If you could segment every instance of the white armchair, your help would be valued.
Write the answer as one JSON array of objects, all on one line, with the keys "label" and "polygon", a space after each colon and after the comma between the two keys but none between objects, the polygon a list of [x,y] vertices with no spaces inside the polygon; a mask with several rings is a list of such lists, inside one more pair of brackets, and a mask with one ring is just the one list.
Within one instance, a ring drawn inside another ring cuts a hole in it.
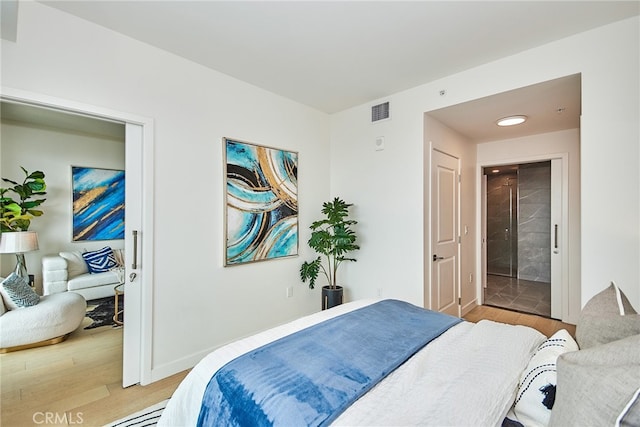
[{"label": "white armchair", "polygon": [[[114,287],[120,283],[121,278],[117,271],[109,271],[98,273],[90,273],[80,252],[61,252],[57,255],[48,255],[43,257],[42,262],[43,286],[43,294],[46,295],[69,291],[77,293],[81,295],[87,300],[106,297],[114,295]],[[122,256],[121,250],[114,250],[114,254],[117,254],[116,259],[120,260]]]},{"label": "white armchair", "polygon": [[86,312],[86,302],[81,296],[73,293],[67,293],[40,297],[40,301],[37,305],[11,310],[7,308],[2,297],[0,297],[0,353],[57,343],[64,340],[68,335],[79,327],[83,320]]}]

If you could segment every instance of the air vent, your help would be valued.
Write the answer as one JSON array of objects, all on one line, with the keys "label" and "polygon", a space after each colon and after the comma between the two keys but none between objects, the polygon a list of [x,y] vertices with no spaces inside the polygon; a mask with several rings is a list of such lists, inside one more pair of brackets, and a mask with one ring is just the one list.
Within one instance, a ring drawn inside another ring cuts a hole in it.
[{"label": "air vent", "polygon": [[379,104],[372,107],[372,114],[371,119],[373,123],[378,121],[385,120],[390,118],[390,111],[389,102],[385,102],[380,104]]}]

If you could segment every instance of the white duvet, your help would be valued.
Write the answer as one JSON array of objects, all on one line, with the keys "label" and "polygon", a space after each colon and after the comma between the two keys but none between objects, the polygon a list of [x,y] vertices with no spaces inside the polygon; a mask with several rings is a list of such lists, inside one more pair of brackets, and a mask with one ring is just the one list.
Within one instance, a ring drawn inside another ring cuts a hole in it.
[{"label": "white duvet", "polygon": [[[519,378],[536,348],[546,337],[532,328],[502,324],[490,321],[481,321],[476,324],[466,321],[454,326],[415,355],[347,409],[333,424],[339,426],[411,426],[499,426],[513,402]],[[368,300],[352,302],[311,315],[232,343],[212,352],[193,368],[177,389],[163,413],[158,426],[195,426],[200,412],[200,402],[211,376],[222,366],[240,355],[287,335],[317,323],[375,302]]]}]

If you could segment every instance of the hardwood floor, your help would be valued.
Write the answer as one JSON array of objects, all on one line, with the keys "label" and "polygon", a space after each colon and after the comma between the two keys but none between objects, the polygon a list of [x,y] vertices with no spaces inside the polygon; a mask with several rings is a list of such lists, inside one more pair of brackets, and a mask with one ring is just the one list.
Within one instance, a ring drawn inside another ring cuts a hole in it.
[{"label": "hardwood floor", "polygon": [[[186,371],[144,387],[134,386],[125,389],[121,388],[122,361],[122,329],[103,327],[90,330],[79,329],[73,333],[67,341],[55,345],[0,355],[1,405],[0,426],[65,425],[101,426],[126,416],[170,397],[187,373]],[[465,316],[466,320],[474,322],[485,319],[512,324],[520,324],[530,326],[549,336],[559,329],[566,328],[573,336],[576,327],[555,320],[479,305]]]},{"label": "hardwood floor", "polygon": [[31,349],[0,355],[1,405],[0,425],[9,427],[20,426],[47,425],[101,426],[169,398],[187,373],[186,371],[144,387],[134,386],[123,389],[121,385],[122,365],[122,329],[107,326],[84,331],[83,326],[72,333],[67,341],[51,346]]},{"label": "hardwood floor", "polygon": [[552,335],[560,329],[566,329],[575,339],[575,325],[564,323],[557,320],[547,318],[539,316],[512,311],[489,306],[477,306],[464,316],[464,319],[473,322],[477,322],[483,319],[492,320],[497,322],[518,325],[523,325],[531,327],[539,331],[548,337]]}]

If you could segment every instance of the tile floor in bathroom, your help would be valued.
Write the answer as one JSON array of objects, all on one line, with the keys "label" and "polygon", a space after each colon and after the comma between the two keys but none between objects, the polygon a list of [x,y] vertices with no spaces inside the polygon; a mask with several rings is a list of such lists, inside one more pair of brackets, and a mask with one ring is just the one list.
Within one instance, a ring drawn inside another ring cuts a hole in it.
[{"label": "tile floor in bathroom", "polygon": [[550,317],[551,313],[551,296],[550,283],[530,281],[503,276],[487,274],[487,286],[485,289],[485,297],[484,304],[543,316]]}]

